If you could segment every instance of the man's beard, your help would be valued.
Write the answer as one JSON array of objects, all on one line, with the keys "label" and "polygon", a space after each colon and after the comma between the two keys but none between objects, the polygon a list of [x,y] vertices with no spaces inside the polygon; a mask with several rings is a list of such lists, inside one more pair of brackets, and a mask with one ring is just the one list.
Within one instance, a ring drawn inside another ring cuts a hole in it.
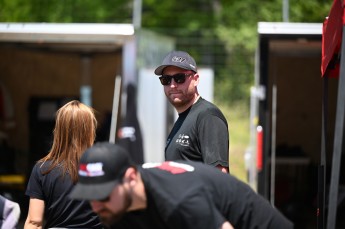
[{"label": "man's beard", "polygon": [[167,96],[170,103],[176,108],[184,107],[185,106],[190,103],[194,99],[194,95],[196,95],[193,93],[190,93],[186,94],[182,94],[178,99],[174,98],[171,98],[170,95]]},{"label": "man's beard", "polygon": [[121,220],[125,214],[126,214],[128,209],[131,205],[132,203],[132,199],[128,191],[126,194],[124,197],[123,207],[122,209],[115,213],[110,212],[112,213],[110,215],[104,216],[99,215],[100,218],[103,224],[109,227],[114,224]]}]

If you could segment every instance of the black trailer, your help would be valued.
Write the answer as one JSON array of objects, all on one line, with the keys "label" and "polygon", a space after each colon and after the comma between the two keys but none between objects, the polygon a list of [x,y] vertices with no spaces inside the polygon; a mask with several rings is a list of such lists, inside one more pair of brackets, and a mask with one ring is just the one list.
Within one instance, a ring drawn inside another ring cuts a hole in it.
[{"label": "black trailer", "polygon": [[[295,228],[320,228],[321,218],[327,212],[327,197],[329,188],[332,160],[333,139],[336,125],[338,80],[332,77],[325,83],[320,71],[322,51],[322,23],[279,23],[259,22],[258,27],[258,34],[259,40],[256,61],[255,85],[252,89],[250,125],[251,129],[251,143],[246,154],[248,173],[248,180],[252,187],[265,197],[295,223]],[[345,213],[344,209],[345,172],[343,167],[339,182],[338,215]],[[324,154],[323,161],[321,155],[322,149],[324,149]],[[339,228],[342,228],[339,216]],[[320,201],[324,203],[320,209]],[[321,170],[320,164],[325,164]],[[320,199],[320,195],[326,198]],[[326,131],[323,136],[322,130]],[[325,188],[318,188],[320,185]]]}]

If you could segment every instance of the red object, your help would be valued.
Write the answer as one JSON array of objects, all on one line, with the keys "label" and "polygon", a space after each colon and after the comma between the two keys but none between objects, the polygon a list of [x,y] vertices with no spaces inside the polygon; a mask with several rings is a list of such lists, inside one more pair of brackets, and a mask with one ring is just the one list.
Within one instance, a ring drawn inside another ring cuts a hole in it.
[{"label": "red object", "polygon": [[340,57],[339,54],[341,46],[342,35],[342,31],[345,19],[344,14],[344,0],[334,0],[329,16],[325,19],[323,24],[322,41],[322,56],[321,71],[322,77],[339,77],[339,61]]},{"label": "red object", "polygon": [[261,171],[262,170],[263,160],[263,131],[262,126],[258,126],[257,129],[257,170]]}]

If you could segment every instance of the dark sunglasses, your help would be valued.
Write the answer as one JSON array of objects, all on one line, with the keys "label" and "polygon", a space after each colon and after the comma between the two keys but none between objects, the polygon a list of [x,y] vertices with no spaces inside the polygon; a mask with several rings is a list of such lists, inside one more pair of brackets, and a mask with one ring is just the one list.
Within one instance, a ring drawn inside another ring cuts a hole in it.
[{"label": "dark sunglasses", "polygon": [[174,81],[178,84],[183,84],[185,81],[187,76],[194,75],[190,73],[186,74],[188,73],[178,73],[174,75],[162,75],[159,79],[162,85],[169,85],[171,84],[171,80],[174,79]]}]

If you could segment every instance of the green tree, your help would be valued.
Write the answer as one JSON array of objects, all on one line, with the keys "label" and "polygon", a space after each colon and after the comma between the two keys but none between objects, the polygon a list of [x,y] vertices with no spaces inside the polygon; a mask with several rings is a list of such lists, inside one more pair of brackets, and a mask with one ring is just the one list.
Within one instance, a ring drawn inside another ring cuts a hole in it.
[{"label": "green tree", "polygon": [[[253,84],[254,74],[254,56],[257,45],[257,23],[261,21],[272,22],[282,22],[282,0],[265,0],[261,1],[247,0],[245,1],[230,1],[229,3],[221,5],[221,12],[217,18],[217,26],[215,30],[217,36],[224,44],[227,53],[226,58],[227,63],[222,70],[224,73],[219,75],[219,79],[215,82],[220,91],[218,98],[223,101],[227,98],[231,98],[235,102],[239,101],[243,103],[243,100],[248,101],[249,95],[249,87]],[[325,16],[327,16],[333,1],[317,0],[306,0],[304,1],[290,0],[289,12],[290,22],[323,22]]]},{"label": "green tree", "polygon": [[54,22],[65,23],[70,22],[81,23],[85,22],[92,23],[131,23],[132,17],[132,3],[125,0],[45,0],[0,0],[0,21],[7,22]]},{"label": "green tree", "polygon": [[[261,21],[282,22],[282,0],[256,0],[234,1],[208,0],[169,1],[155,0],[142,0],[142,27],[166,35],[176,38],[177,49],[186,50],[194,56],[199,66],[212,67],[215,71],[216,100],[230,104],[240,102],[247,102],[249,97],[249,87],[253,84],[254,72],[254,55],[257,44],[257,23]],[[133,1],[123,0],[6,0],[0,0],[0,20],[4,22],[88,22],[111,23],[132,23]],[[322,22],[328,14],[332,4],[331,0],[289,0],[290,7],[289,12],[291,22]]]}]

